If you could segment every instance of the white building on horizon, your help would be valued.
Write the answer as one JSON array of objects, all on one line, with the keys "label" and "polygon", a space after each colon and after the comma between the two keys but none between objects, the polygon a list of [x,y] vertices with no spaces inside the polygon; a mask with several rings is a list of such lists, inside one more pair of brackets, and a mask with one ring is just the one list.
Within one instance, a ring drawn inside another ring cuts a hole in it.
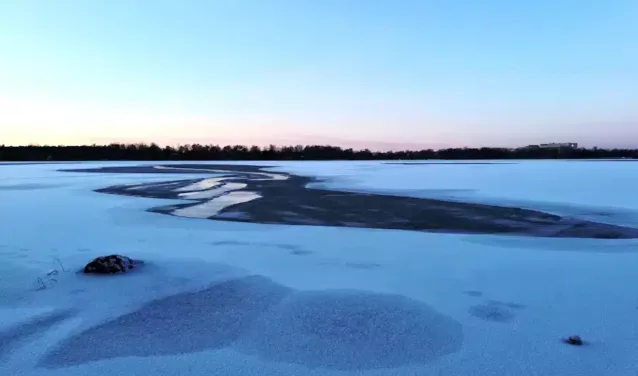
[{"label": "white building on horizon", "polygon": [[533,145],[529,145],[523,148],[528,149],[536,149],[540,148],[547,149],[574,149],[578,148],[578,143],[544,143],[546,144]]},{"label": "white building on horizon", "polygon": [[578,143],[548,143],[544,144],[540,144],[539,147],[542,148],[568,148],[575,149],[578,147]]}]

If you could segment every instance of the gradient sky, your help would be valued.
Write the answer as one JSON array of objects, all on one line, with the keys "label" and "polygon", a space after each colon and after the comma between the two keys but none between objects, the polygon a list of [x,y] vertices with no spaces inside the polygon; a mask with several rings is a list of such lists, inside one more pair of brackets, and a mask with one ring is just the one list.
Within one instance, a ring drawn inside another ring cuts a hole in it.
[{"label": "gradient sky", "polygon": [[253,0],[55,0],[0,0],[0,144],[71,144],[125,142],[252,144],[334,144],[375,149],[462,146],[516,146],[542,142],[573,141],[588,146],[638,147],[638,0]]}]

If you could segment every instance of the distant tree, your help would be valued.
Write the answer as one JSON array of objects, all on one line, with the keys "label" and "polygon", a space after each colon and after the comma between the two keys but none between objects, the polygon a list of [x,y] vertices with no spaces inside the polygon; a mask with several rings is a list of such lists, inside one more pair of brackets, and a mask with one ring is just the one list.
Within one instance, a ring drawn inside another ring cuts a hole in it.
[{"label": "distant tree", "polygon": [[41,161],[110,160],[419,160],[436,159],[455,160],[548,159],[589,159],[612,158],[638,159],[638,149],[562,148],[549,149],[535,148],[507,149],[503,148],[449,148],[436,151],[431,149],[378,152],[373,152],[367,149],[359,150],[348,149],[327,145],[306,145],[282,146],[270,145],[264,148],[254,145],[250,147],[242,145],[225,146],[193,144],[180,145],[176,147],[168,146],[162,148],[155,143],[147,144],[142,143],[124,144],[113,143],[108,145],[63,146],[41,146],[37,145],[19,146],[0,145],[0,161]]}]

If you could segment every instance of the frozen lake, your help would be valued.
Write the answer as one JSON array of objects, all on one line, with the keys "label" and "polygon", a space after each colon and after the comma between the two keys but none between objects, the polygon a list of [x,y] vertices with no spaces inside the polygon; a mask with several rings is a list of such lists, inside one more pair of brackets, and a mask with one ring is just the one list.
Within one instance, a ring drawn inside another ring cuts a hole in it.
[{"label": "frozen lake", "polygon": [[[539,161],[498,163],[268,162],[222,164],[271,166],[242,172],[210,168],[211,161],[180,169],[177,163],[137,162],[1,165],[0,174],[0,375],[210,375],[637,375],[638,363],[638,238],[593,238],[555,226],[574,225],[618,236],[638,227],[638,162]],[[75,273],[95,256],[117,253],[148,261],[148,266],[129,275],[93,278]],[[577,333],[587,342],[581,347],[565,345],[560,339]],[[471,224],[446,221],[451,211],[462,219],[472,213]],[[438,209],[447,225],[432,232]],[[516,215],[494,207],[517,208]],[[538,222],[543,231],[526,231]],[[484,227],[491,220],[501,227]],[[508,214],[507,223],[496,217]],[[392,212],[393,221],[383,219]]]}]

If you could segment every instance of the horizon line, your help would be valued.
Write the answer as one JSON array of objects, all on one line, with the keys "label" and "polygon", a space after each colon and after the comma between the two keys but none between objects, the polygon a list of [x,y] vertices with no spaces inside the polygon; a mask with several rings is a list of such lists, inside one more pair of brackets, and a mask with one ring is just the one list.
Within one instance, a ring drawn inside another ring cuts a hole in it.
[{"label": "horizon line", "polygon": [[[523,146],[514,147],[494,146],[477,146],[473,147],[467,146],[463,146],[435,148],[431,148],[426,147],[418,149],[414,148],[400,149],[373,150],[370,148],[360,148],[348,147],[332,144],[283,144],[271,143],[266,145],[250,144],[234,144],[204,143],[162,144],[154,142],[131,142],[127,143],[121,142],[112,142],[110,143],[72,144],[37,144],[39,143],[13,145],[9,144],[0,144],[0,148],[43,148],[47,147],[51,148],[78,147],[109,147],[115,145],[121,145],[125,146],[134,145],[142,145],[148,147],[154,145],[163,149],[168,148],[177,149],[182,146],[189,146],[198,145],[210,147],[213,146],[221,148],[239,146],[248,148],[257,147],[263,150],[273,146],[278,148],[291,147],[323,147],[338,148],[344,150],[365,151],[385,153],[400,152],[424,151],[429,150],[433,151],[446,150],[460,150],[467,149],[471,150],[486,149],[513,150],[527,149],[531,146],[537,146],[541,144],[530,144]],[[594,146],[588,147],[578,146],[571,149],[624,150],[638,150],[638,147],[602,147]]]}]

